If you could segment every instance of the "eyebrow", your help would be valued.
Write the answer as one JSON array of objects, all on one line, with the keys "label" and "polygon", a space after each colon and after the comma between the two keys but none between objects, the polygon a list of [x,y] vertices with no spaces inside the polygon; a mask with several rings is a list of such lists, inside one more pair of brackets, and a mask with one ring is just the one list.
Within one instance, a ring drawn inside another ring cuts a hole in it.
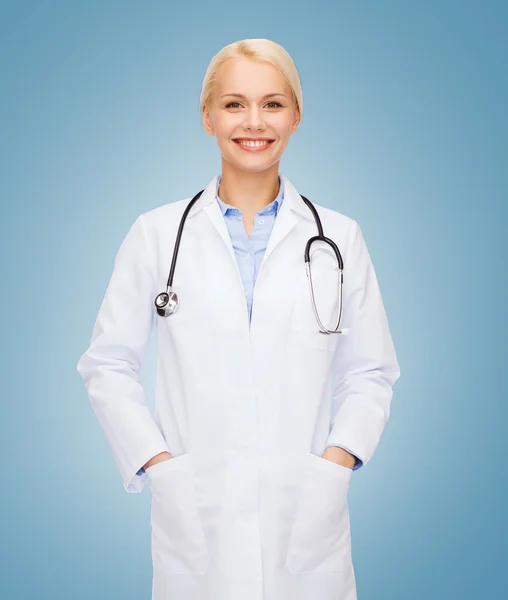
[{"label": "eyebrow", "polygon": [[[225,94],[220,97],[222,98],[228,96],[243,98],[247,97],[243,95],[238,93],[231,93],[229,94]],[[286,95],[281,93],[270,93],[263,96],[262,99],[270,97],[279,96],[286,97]]]}]

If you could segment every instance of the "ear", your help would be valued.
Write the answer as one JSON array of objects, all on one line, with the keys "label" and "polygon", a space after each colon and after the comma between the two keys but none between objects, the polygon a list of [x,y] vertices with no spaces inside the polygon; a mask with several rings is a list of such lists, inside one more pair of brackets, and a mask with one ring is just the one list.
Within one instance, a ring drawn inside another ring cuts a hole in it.
[{"label": "ear", "polygon": [[295,114],[293,122],[291,128],[291,134],[293,134],[297,129],[299,125],[301,119],[300,112],[298,108],[295,109]]},{"label": "ear", "polygon": [[214,136],[215,134],[213,126],[209,109],[205,106],[203,106],[202,113],[202,120],[203,126],[207,134],[211,136]]}]

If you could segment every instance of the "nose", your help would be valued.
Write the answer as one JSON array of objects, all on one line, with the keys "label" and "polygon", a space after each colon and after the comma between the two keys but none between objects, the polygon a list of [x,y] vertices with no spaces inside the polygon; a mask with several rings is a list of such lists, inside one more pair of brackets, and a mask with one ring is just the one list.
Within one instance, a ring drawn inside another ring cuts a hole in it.
[{"label": "nose", "polygon": [[264,129],[264,120],[262,115],[262,111],[257,106],[253,106],[245,113],[246,115],[244,125],[245,129]]}]

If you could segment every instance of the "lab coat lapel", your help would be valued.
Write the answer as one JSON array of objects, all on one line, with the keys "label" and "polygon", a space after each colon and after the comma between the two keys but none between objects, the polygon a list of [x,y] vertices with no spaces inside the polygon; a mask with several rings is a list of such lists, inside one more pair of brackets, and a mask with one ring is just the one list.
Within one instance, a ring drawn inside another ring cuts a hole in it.
[{"label": "lab coat lapel", "polygon": [[[293,229],[300,220],[300,216],[309,219],[314,219],[311,212],[285,174],[279,173],[284,185],[284,200],[275,221],[260,267],[260,272],[264,265],[277,247]],[[189,213],[188,218],[192,218],[197,212],[203,209],[223,241],[235,266],[240,283],[241,276],[229,232],[224,217],[216,200],[217,175],[210,182],[192,208]]]},{"label": "lab coat lapel", "polygon": [[311,212],[287,177],[282,174],[279,174],[284,184],[284,200],[275,221],[260,268],[260,272],[264,265],[275,250],[279,245],[293,229],[300,220],[300,216],[307,218],[312,218]]},{"label": "lab coat lapel", "polygon": [[[232,284],[238,290],[233,293],[229,293],[227,298],[221,297],[221,304],[232,306],[233,298],[242,298],[241,304],[229,311],[228,324],[222,324],[223,328],[233,323],[232,315],[237,314],[244,324],[246,332],[255,331],[259,323],[262,330],[268,323],[274,332],[276,326],[282,331],[287,324],[293,299],[292,290],[295,283],[294,277],[295,273],[290,267],[288,256],[297,256],[294,252],[300,252],[299,260],[303,261],[304,246],[298,248],[298,243],[294,240],[294,248],[286,248],[282,253],[282,242],[296,230],[296,225],[303,219],[313,221],[312,213],[292,184],[283,174],[279,174],[284,183],[284,200],[276,217],[257,276],[254,294],[252,320],[246,318],[245,294],[241,274],[228,228],[216,197],[217,175],[213,178],[190,210],[187,218],[190,219],[202,210],[219,236],[226,248],[236,274],[234,283],[229,280],[229,269],[223,269],[214,276],[219,290],[232,290]],[[278,257],[282,260],[271,265],[271,262]],[[278,298],[279,302],[274,305],[273,298]]]},{"label": "lab coat lapel", "polygon": [[216,175],[205,188],[202,194],[190,211],[187,218],[190,219],[197,213],[202,210],[206,213],[210,221],[224,243],[230,257],[233,262],[239,284],[243,287],[241,276],[234,249],[226,222],[216,198],[216,190],[218,175]]}]

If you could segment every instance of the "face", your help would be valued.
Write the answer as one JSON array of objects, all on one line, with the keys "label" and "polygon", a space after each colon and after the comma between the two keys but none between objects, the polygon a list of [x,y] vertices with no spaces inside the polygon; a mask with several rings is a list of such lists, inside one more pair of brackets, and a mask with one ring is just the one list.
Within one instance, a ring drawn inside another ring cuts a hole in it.
[{"label": "face", "polygon": [[[278,163],[289,141],[290,135],[296,131],[300,120],[299,112],[292,98],[291,88],[279,71],[271,63],[254,61],[245,57],[236,57],[223,63],[217,72],[217,80],[210,107],[203,109],[203,124],[207,133],[216,137],[223,161],[227,162],[230,167],[247,172],[260,172],[268,169]],[[241,138],[274,140],[259,148],[244,148],[236,140]]]}]

